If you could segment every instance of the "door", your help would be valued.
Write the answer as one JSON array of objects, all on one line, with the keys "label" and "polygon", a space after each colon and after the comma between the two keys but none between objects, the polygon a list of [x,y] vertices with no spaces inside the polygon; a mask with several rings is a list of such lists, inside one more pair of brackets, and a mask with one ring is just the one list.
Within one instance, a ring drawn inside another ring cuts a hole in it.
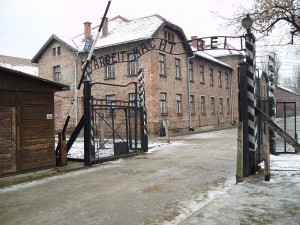
[{"label": "door", "polygon": [[11,172],[16,170],[16,129],[15,112],[15,108],[13,107],[0,107],[0,174],[5,174],[3,173]]}]

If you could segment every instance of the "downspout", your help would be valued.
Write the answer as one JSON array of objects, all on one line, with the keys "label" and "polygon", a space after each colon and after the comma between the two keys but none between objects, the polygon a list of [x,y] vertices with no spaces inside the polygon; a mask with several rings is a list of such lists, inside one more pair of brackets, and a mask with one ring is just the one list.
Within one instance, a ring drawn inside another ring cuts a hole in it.
[{"label": "downspout", "polygon": [[191,112],[192,114],[191,110],[190,99],[190,74],[189,75],[190,67],[190,59],[195,58],[195,54],[192,56],[187,58],[187,80],[188,84],[187,82],[188,88],[188,102],[189,118],[189,131],[192,130],[193,130],[192,125]]},{"label": "downspout", "polygon": [[232,87],[233,81],[233,73],[231,69],[230,76],[230,102],[231,100],[230,105],[231,121],[231,125],[234,125],[234,106],[233,91],[233,85]]}]

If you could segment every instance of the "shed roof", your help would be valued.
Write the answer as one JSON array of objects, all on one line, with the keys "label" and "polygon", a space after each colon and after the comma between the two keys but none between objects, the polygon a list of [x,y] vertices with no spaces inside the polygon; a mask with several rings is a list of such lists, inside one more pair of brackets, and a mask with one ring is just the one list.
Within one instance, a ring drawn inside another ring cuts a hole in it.
[{"label": "shed roof", "polygon": [[38,66],[35,64],[31,63],[31,60],[29,59],[22,58],[10,56],[2,55],[0,55],[0,66],[13,69],[16,70],[33,75],[38,75]]},{"label": "shed roof", "polygon": [[[69,90],[70,88],[69,86],[59,83],[49,80],[45,79],[32,75],[19,71],[1,66],[0,67],[0,80],[2,80],[2,82],[0,82],[0,90],[4,90],[8,88],[7,87],[5,81],[9,80],[8,79],[12,80],[18,78],[22,78],[27,80],[29,82],[37,82],[44,85],[53,87],[55,91],[60,91]],[[14,78],[12,79],[9,78],[13,77],[14,75]],[[22,84],[18,85],[21,86],[22,86]]]}]

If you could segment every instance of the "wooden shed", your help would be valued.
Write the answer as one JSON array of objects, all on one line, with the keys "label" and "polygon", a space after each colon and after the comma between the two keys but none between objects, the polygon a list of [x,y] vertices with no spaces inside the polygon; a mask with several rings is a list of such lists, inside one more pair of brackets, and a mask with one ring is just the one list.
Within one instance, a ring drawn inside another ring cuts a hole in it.
[{"label": "wooden shed", "polygon": [[68,86],[11,69],[5,68],[0,66],[0,175],[28,170],[55,167],[56,163],[55,154],[54,112],[54,93],[60,91],[69,90]]}]

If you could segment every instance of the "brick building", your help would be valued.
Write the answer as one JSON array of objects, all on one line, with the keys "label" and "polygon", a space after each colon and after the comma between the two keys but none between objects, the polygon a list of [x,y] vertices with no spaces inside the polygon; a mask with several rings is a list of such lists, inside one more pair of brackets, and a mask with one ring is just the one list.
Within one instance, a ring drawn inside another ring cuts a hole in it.
[{"label": "brick building", "polygon": [[[134,81],[138,82],[137,73],[139,68],[143,68],[145,79],[145,90],[149,133],[158,134],[162,120],[167,119],[172,133],[230,125],[238,118],[237,97],[237,66],[240,56],[233,56],[227,57],[228,63],[216,58],[204,52],[196,52],[192,54],[181,54],[185,52],[192,52],[192,46],[185,44],[188,39],[181,28],[158,15],[153,15],[133,20],[129,20],[119,16],[109,20],[105,20],[101,36],[97,42],[94,53],[96,58],[92,63],[90,70],[92,71],[92,82],[103,82],[111,84],[127,84]],[[77,86],[81,76],[81,68],[88,54],[83,50],[85,42],[98,28],[91,28],[91,23],[85,22],[84,27],[84,32],[73,39],[67,39],[53,34],[33,58],[32,62],[38,64],[40,74],[45,78],[63,83],[70,86],[71,90],[67,93],[58,93],[55,98],[56,122],[56,129],[61,130]],[[123,89],[97,85],[92,89],[92,96],[113,100],[130,99],[134,97],[132,88]],[[81,92],[75,103],[75,113],[71,114],[71,120],[70,127],[74,127],[81,116],[83,99]],[[228,62],[236,60],[232,65]],[[113,63],[122,61],[122,63]]]}]

